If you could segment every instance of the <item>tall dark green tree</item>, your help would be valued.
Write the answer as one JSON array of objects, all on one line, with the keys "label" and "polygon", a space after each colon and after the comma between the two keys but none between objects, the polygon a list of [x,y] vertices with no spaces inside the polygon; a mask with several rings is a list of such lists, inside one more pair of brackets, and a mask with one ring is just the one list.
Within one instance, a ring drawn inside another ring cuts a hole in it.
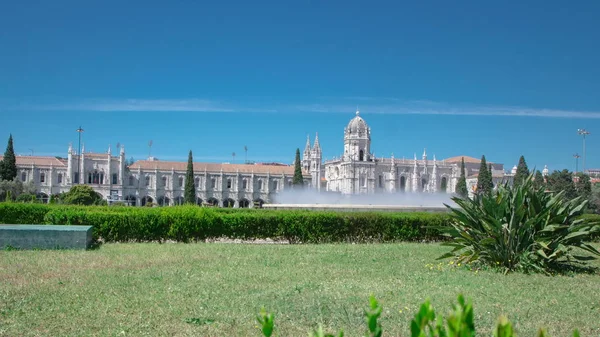
[{"label": "tall dark green tree", "polygon": [[302,170],[301,166],[300,157],[300,153],[299,148],[297,148],[295,158],[294,166],[294,170],[293,183],[294,187],[298,187],[302,188],[304,183],[303,180]]},{"label": "tall dark green tree", "polygon": [[457,183],[456,188],[456,192],[459,196],[463,198],[467,198],[468,196],[468,190],[466,182],[466,174],[464,160],[464,156],[461,160],[461,170],[460,177]]},{"label": "tall dark green tree", "polygon": [[534,186],[537,188],[539,188],[545,185],[544,177],[543,177],[542,173],[538,170],[536,170],[534,177]]},{"label": "tall dark green tree", "polygon": [[17,175],[16,159],[13,146],[13,139],[12,134],[9,137],[7,147],[3,159],[0,163],[0,180],[7,180],[12,181]]},{"label": "tall dark green tree", "polygon": [[490,168],[489,170],[484,154],[481,160],[479,174],[478,172],[477,191],[479,193],[489,193],[493,190],[493,186],[492,175]]},{"label": "tall dark green tree", "polygon": [[196,196],[194,178],[193,164],[193,160],[192,151],[189,151],[188,160],[186,174],[185,182],[184,195],[184,203],[191,204],[196,204]]},{"label": "tall dark green tree", "polygon": [[513,186],[517,186],[523,183],[526,178],[530,175],[530,172],[526,163],[524,156],[521,156],[518,164],[516,173],[513,179]]}]

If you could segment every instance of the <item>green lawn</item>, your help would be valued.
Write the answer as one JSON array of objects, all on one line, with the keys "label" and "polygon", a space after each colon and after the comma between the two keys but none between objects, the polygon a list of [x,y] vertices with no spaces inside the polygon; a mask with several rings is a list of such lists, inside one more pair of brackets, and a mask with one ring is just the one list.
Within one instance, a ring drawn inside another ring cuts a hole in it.
[{"label": "green lawn", "polygon": [[533,336],[539,327],[545,327],[552,336],[568,336],[575,327],[585,336],[600,336],[600,274],[550,277],[539,275],[530,276],[519,274],[504,275],[489,271],[474,272],[435,261],[447,248],[434,244],[405,244],[349,245],[258,245],[224,244],[106,244],[95,251],[0,251],[0,335],[64,336],[69,335],[96,336],[148,335],[199,336],[260,336],[255,317],[262,305],[275,314],[276,331],[278,336],[307,336],[310,329],[320,322],[331,330],[343,327],[348,337],[364,334],[363,309],[367,307],[369,294],[374,294],[384,308],[382,321],[385,336],[409,336],[409,320],[428,296],[439,311],[447,314],[459,291],[474,302],[477,330],[488,336],[499,314],[508,314],[520,336]]}]

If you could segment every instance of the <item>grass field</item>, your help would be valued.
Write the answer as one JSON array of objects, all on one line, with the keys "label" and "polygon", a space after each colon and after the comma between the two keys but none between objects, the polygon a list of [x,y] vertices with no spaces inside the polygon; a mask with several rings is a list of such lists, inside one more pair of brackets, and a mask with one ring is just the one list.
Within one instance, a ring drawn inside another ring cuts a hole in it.
[{"label": "grass field", "polygon": [[93,251],[0,251],[0,336],[121,336],[125,335],[222,336],[260,336],[255,317],[262,305],[275,314],[276,332],[278,336],[307,336],[310,329],[321,323],[331,330],[343,328],[347,336],[358,336],[364,334],[363,309],[367,307],[369,294],[374,294],[383,306],[382,322],[385,336],[408,336],[410,320],[424,299],[431,298],[437,311],[446,314],[460,291],[473,301],[478,332],[488,336],[499,315],[506,314],[512,320],[520,336],[533,336],[539,327],[545,327],[552,336],[570,336],[573,329],[578,328],[583,336],[600,336],[600,274],[550,277],[540,275],[502,274],[491,271],[471,271],[434,260],[448,249],[436,244],[405,244],[366,245],[263,245],[215,244],[106,244]]}]

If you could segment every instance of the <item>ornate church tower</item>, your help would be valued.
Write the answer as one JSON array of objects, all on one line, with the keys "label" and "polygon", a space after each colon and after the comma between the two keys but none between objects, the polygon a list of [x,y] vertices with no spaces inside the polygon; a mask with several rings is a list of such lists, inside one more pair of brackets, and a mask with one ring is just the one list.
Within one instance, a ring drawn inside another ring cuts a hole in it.
[{"label": "ornate church tower", "polygon": [[303,170],[309,171],[310,170],[311,152],[310,140],[308,134],[305,147],[303,153],[302,162],[302,166]]},{"label": "ornate church tower", "polygon": [[321,172],[322,158],[322,153],[318,137],[318,132],[316,135],[314,144],[312,149],[310,152],[310,170],[312,183],[312,187],[320,191]]},{"label": "ornate church tower", "polygon": [[351,158],[355,161],[371,161],[372,155],[370,151],[371,137],[370,129],[365,122],[359,115],[359,111],[357,109],[356,115],[349,123],[345,130],[344,141],[344,156],[347,158]]}]

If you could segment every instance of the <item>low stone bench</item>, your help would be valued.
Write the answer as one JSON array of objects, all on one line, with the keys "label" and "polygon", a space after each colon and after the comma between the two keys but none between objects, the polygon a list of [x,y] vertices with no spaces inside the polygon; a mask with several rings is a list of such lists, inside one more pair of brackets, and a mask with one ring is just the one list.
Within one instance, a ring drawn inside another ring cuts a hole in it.
[{"label": "low stone bench", "polygon": [[92,226],[54,225],[8,225],[0,224],[0,249],[4,249],[8,247],[20,249],[85,249],[89,248],[92,242]]}]

